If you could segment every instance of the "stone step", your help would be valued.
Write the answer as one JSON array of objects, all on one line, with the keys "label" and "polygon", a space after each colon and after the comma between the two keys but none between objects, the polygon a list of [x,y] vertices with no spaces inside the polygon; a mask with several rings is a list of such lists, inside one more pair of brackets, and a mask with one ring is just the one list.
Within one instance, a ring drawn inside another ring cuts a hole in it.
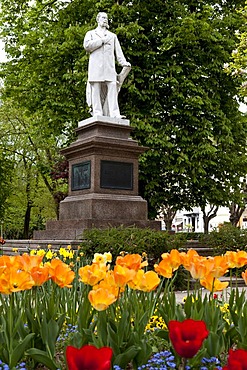
[{"label": "stone step", "polygon": [[62,247],[66,249],[68,245],[71,245],[72,249],[77,249],[82,239],[80,241],[78,240],[69,239],[59,240],[50,239],[46,240],[6,240],[4,245],[0,246],[0,248],[1,254],[12,255],[14,255],[18,253],[22,254],[23,253],[28,253],[31,251],[30,250],[39,248],[43,249],[47,249],[47,245],[51,245],[51,250],[58,250]]}]

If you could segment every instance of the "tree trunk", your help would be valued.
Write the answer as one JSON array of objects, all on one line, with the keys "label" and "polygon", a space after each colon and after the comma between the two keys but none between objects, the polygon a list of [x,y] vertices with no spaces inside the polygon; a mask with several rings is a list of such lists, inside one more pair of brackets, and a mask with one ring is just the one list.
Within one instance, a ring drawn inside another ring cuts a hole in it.
[{"label": "tree trunk", "polygon": [[32,205],[31,192],[31,170],[32,164],[28,163],[27,162],[25,158],[26,157],[23,157],[23,161],[26,173],[26,187],[25,191],[27,200],[25,215],[23,229],[23,238],[25,239],[29,239],[29,233],[31,214]]},{"label": "tree trunk", "polygon": [[54,193],[53,192],[53,197],[55,204],[55,208],[57,220],[59,220],[59,212],[60,202],[65,199],[65,197],[68,195],[63,192],[56,191],[58,192]]},{"label": "tree trunk", "polygon": [[204,233],[207,234],[208,234],[209,230],[209,224],[210,220],[217,216],[217,212],[219,208],[219,206],[210,205],[210,209],[208,213],[206,213],[205,209],[206,208],[202,209],[203,214],[204,228]]},{"label": "tree trunk", "polygon": [[23,236],[24,239],[29,239],[30,235],[29,234],[30,222],[31,216],[31,212],[32,206],[29,201],[26,208],[26,209],[24,221],[24,225]]},{"label": "tree trunk", "polygon": [[231,203],[230,208],[229,206],[230,215],[229,219],[232,225],[236,227],[245,209],[244,207],[241,207],[235,203]]},{"label": "tree trunk", "polygon": [[163,219],[165,223],[166,227],[167,232],[168,231],[172,230],[172,222],[176,214],[177,210],[177,209],[174,208],[169,206],[163,206],[161,212],[163,215]]}]

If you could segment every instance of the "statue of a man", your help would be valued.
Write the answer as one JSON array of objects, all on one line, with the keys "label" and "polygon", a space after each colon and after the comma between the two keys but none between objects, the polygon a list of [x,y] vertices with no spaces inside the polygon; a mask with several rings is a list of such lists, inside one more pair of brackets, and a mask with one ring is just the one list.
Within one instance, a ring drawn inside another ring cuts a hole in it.
[{"label": "statue of a man", "polygon": [[[97,28],[86,33],[84,41],[84,47],[86,51],[90,53],[88,69],[87,98],[87,104],[91,107],[93,116],[108,116],[118,118],[124,118],[120,114],[118,103],[118,93],[124,80],[131,68],[130,63],[126,61],[119,42],[117,36],[108,30],[108,17],[106,13],[100,11],[95,20],[99,23]],[[117,76],[115,65],[115,57],[117,61],[123,68],[122,72]]]}]

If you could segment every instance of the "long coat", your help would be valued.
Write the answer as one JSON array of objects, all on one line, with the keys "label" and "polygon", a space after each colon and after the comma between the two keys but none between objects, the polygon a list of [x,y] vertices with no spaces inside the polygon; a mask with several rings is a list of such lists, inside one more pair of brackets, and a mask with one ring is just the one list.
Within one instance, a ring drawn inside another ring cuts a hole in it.
[{"label": "long coat", "polygon": [[106,30],[104,36],[108,37],[107,38],[107,42],[103,45],[102,37],[103,35],[96,29],[87,32],[84,39],[84,47],[86,51],[90,53],[88,68],[88,82],[92,82],[117,81],[117,75],[115,65],[115,58],[120,65],[123,66],[127,64],[127,62],[122,51],[120,44],[116,35],[110,31]]}]

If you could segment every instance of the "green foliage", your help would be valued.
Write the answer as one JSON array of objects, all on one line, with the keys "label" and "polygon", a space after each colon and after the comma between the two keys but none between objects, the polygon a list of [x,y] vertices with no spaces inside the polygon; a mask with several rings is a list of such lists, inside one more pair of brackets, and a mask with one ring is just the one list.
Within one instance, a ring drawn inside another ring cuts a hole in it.
[{"label": "green foliage", "polygon": [[225,71],[229,74],[236,80],[238,84],[239,90],[238,92],[241,100],[245,103],[245,98],[247,94],[247,90],[246,75],[247,62],[246,45],[247,36],[246,27],[247,22],[246,19],[247,12],[247,8],[246,3],[240,10],[240,12],[243,17],[243,28],[236,31],[236,35],[238,39],[237,43],[232,51],[230,62],[225,64]]},{"label": "green foliage", "polygon": [[[96,13],[101,10],[109,12],[111,30],[117,33],[125,54],[132,65],[132,70],[119,95],[121,112],[129,118],[133,127],[133,137],[141,144],[150,148],[140,158],[140,189],[144,198],[148,199],[150,216],[154,217],[164,203],[176,209],[198,205],[203,208],[207,202],[217,205],[223,205],[240,196],[240,179],[247,171],[245,147],[247,134],[245,121],[238,110],[236,98],[238,83],[223,68],[223,64],[229,61],[237,40],[235,31],[243,28],[243,16],[237,11],[245,4],[244,0],[233,2],[220,1],[216,3],[209,0],[197,2],[186,0],[182,2],[137,0],[130,1],[100,0],[51,1],[3,0],[1,4],[0,33],[4,40],[9,60],[0,67],[0,77],[4,78],[3,103],[9,98],[30,117],[33,129],[44,129],[46,139],[58,137],[66,132],[68,142],[72,140],[73,130],[79,120],[89,116],[85,100],[88,57],[83,48],[83,39],[86,31],[94,27]],[[44,176],[52,166],[43,160],[35,164]],[[47,179],[47,187],[52,186]]]},{"label": "green foliage", "polygon": [[[8,171],[4,170],[3,186],[6,182],[6,186],[2,188],[2,192],[7,188],[7,195],[2,203],[5,207],[4,228],[6,238],[30,238],[34,229],[43,229],[46,219],[56,218],[58,211],[58,204],[64,197],[67,193],[67,180],[65,171],[62,172],[63,177],[59,177],[58,169],[61,162],[61,156],[58,149],[66,143],[67,139],[65,134],[58,136],[50,135],[50,131],[42,125],[37,116],[34,122],[18,104],[14,104],[13,99],[6,100],[4,105],[0,107],[0,125],[2,134],[0,138],[0,142],[3,153],[5,153],[4,164],[7,169],[8,163],[12,164]],[[10,179],[10,169],[13,168],[12,176]],[[1,165],[1,153],[0,155],[0,167]]]},{"label": "green foliage", "polygon": [[11,191],[11,182],[13,174],[13,161],[7,156],[5,151],[1,147],[0,152],[0,220],[3,221],[3,219],[6,207],[7,199],[8,196]]},{"label": "green foliage", "polygon": [[[96,347],[109,346],[113,349],[113,364],[119,366],[124,369],[127,368],[128,364],[132,363],[134,369],[147,362],[152,353],[152,347],[145,339],[145,330],[150,318],[153,314],[161,288],[157,293],[152,292],[148,293],[142,292],[126,288],[124,293],[120,295],[119,299],[105,311],[97,311],[93,310],[93,316],[91,317],[93,321],[89,326],[88,330],[81,328],[81,319],[84,320],[87,315],[87,306],[85,316],[84,310],[79,314],[78,321],[79,331],[82,339],[86,332],[88,343],[93,343]],[[77,343],[81,346],[83,341]],[[79,338],[76,333],[75,337]]]},{"label": "green foliage", "polygon": [[92,260],[94,253],[98,253],[111,252],[114,260],[121,252],[141,254],[146,253],[151,264],[158,261],[161,257],[161,254],[169,251],[174,248],[177,249],[184,245],[186,240],[183,234],[172,234],[162,231],[157,231],[150,229],[141,229],[134,227],[121,227],[117,228],[100,229],[94,228],[85,230],[83,234],[84,240],[81,245],[82,249],[85,254],[85,256]]},{"label": "green foliage", "polygon": [[1,309],[0,342],[0,352],[1,358],[5,363],[9,364],[9,368],[14,368],[23,357],[25,352],[27,348],[30,348],[32,339],[35,335],[33,333],[29,333],[28,330],[24,330],[24,319],[23,315],[21,298],[18,292],[14,297],[14,294],[9,297],[3,298],[1,295]]},{"label": "green foliage", "polygon": [[201,242],[208,247],[212,247],[215,254],[223,254],[227,251],[245,250],[247,243],[247,230],[238,228],[233,226],[229,223],[224,223],[218,230],[214,230],[207,235],[203,235],[200,239]]},{"label": "green foliage", "polygon": [[[190,1],[177,3],[156,1],[155,4],[145,1],[141,2],[141,11],[138,7],[140,3],[134,1],[127,11],[124,1],[121,6],[112,8],[112,15],[117,31],[120,23],[121,36],[125,35],[126,43],[131,46],[126,50],[133,66],[128,89],[122,96],[127,103],[127,116],[133,117],[132,122],[135,128],[133,135],[142,144],[151,148],[142,156],[140,169],[141,189],[145,197],[156,211],[165,202],[178,208],[195,204],[203,206],[208,202],[221,205],[228,202],[233,193],[231,189],[238,191],[240,173],[246,173],[245,141],[246,131],[244,123],[238,111],[238,107],[234,98],[237,90],[232,78],[224,73],[222,66],[225,61],[229,60],[236,38],[232,30],[241,28],[241,16],[236,12],[236,8],[245,2],[239,2],[234,6],[223,3],[218,7],[204,1],[197,5]],[[128,33],[132,35],[131,41],[128,41]],[[125,34],[122,24],[125,20]],[[221,86],[227,86],[224,92]],[[236,170],[240,172],[235,178]]]}]

